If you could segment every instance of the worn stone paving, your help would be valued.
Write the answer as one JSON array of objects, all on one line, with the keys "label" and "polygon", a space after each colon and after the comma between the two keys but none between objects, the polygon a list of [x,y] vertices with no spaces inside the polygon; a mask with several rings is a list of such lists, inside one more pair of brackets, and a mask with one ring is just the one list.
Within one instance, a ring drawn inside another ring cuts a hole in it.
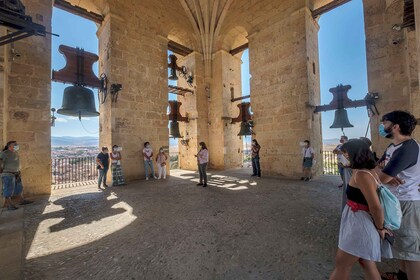
[{"label": "worn stone paving", "polygon": [[[166,180],[139,181],[125,186],[98,191],[94,185],[69,189],[55,190],[48,199],[40,199],[25,209],[24,265],[23,271],[24,279],[229,279],[326,279],[333,268],[333,258],[336,249],[340,212],[341,191],[337,189],[338,177],[324,176],[309,182],[271,178],[251,179],[244,171],[212,172],[208,189],[196,186],[197,174],[189,171],[172,171],[173,176]],[[360,268],[355,267],[352,279],[361,279]]]}]

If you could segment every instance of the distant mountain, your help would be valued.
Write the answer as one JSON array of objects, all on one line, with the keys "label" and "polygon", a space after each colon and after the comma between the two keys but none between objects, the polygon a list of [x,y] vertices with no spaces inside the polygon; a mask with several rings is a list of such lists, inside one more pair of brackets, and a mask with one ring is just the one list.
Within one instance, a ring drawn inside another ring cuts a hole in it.
[{"label": "distant mountain", "polygon": [[340,140],[341,139],[334,138],[332,139],[323,139],[323,144],[326,145],[334,145],[332,144],[338,145]]},{"label": "distant mountain", "polygon": [[94,146],[98,147],[99,145],[99,138],[97,137],[92,137],[88,136],[84,137],[74,137],[68,136],[58,137],[52,136],[51,138],[52,142],[52,146]]}]

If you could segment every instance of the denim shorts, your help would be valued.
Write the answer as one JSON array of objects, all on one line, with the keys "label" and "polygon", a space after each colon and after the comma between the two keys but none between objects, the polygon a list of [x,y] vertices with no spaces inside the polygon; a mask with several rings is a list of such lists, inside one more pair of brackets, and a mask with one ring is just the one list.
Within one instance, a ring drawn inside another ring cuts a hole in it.
[{"label": "denim shorts", "polygon": [[3,197],[7,198],[10,197],[20,195],[22,192],[23,188],[22,184],[20,180],[16,180],[16,177],[13,175],[4,175],[2,176],[3,190]]}]

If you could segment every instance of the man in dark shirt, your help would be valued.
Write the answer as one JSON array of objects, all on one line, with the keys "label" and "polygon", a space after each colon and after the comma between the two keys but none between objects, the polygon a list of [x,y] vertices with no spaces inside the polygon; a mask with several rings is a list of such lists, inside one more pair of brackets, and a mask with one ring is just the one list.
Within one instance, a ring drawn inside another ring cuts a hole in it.
[{"label": "man in dark shirt", "polygon": [[107,147],[102,147],[102,152],[98,154],[97,158],[96,159],[97,165],[98,163],[97,168],[99,172],[98,185],[98,189],[100,189],[102,181],[104,188],[109,187],[106,183],[107,172],[108,172],[110,160],[109,156],[108,149]]},{"label": "man in dark shirt", "polygon": [[413,115],[404,111],[393,111],[383,116],[379,131],[380,136],[392,139],[392,143],[387,148],[379,163],[383,170],[378,172],[380,179],[400,201],[401,209],[403,214],[400,229],[393,231],[395,239],[393,247],[393,257],[399,260],[399,267],[400,269],[398,273],[392,272],[382,276],[386,279],[402,279],[415,280],[420,279],[420,248],[419,244],[420,238],[420,193],[417,188],[420,183],[420,145],[410,136],[415,128],[417,122]]}]

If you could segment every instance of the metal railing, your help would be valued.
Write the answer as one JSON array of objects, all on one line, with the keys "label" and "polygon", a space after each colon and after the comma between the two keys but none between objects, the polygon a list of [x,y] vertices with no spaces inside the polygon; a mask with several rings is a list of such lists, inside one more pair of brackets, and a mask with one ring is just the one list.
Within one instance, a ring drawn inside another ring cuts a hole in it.
[{"label": "metal railing", "polygon": [[323,151],[322,155],[323,157],[323,172],[324,174],[335,175],[339,175],[338,169],[338,165],[337,156],[335,153],[334,155],[332,151]]},{"label": "metal railing", "polygon": [[98,173],[96,167],[96,157],[69,157],[65,158],[52,158],[52,185],[68,184],[71,183],[88,181],[97,180]]}]

